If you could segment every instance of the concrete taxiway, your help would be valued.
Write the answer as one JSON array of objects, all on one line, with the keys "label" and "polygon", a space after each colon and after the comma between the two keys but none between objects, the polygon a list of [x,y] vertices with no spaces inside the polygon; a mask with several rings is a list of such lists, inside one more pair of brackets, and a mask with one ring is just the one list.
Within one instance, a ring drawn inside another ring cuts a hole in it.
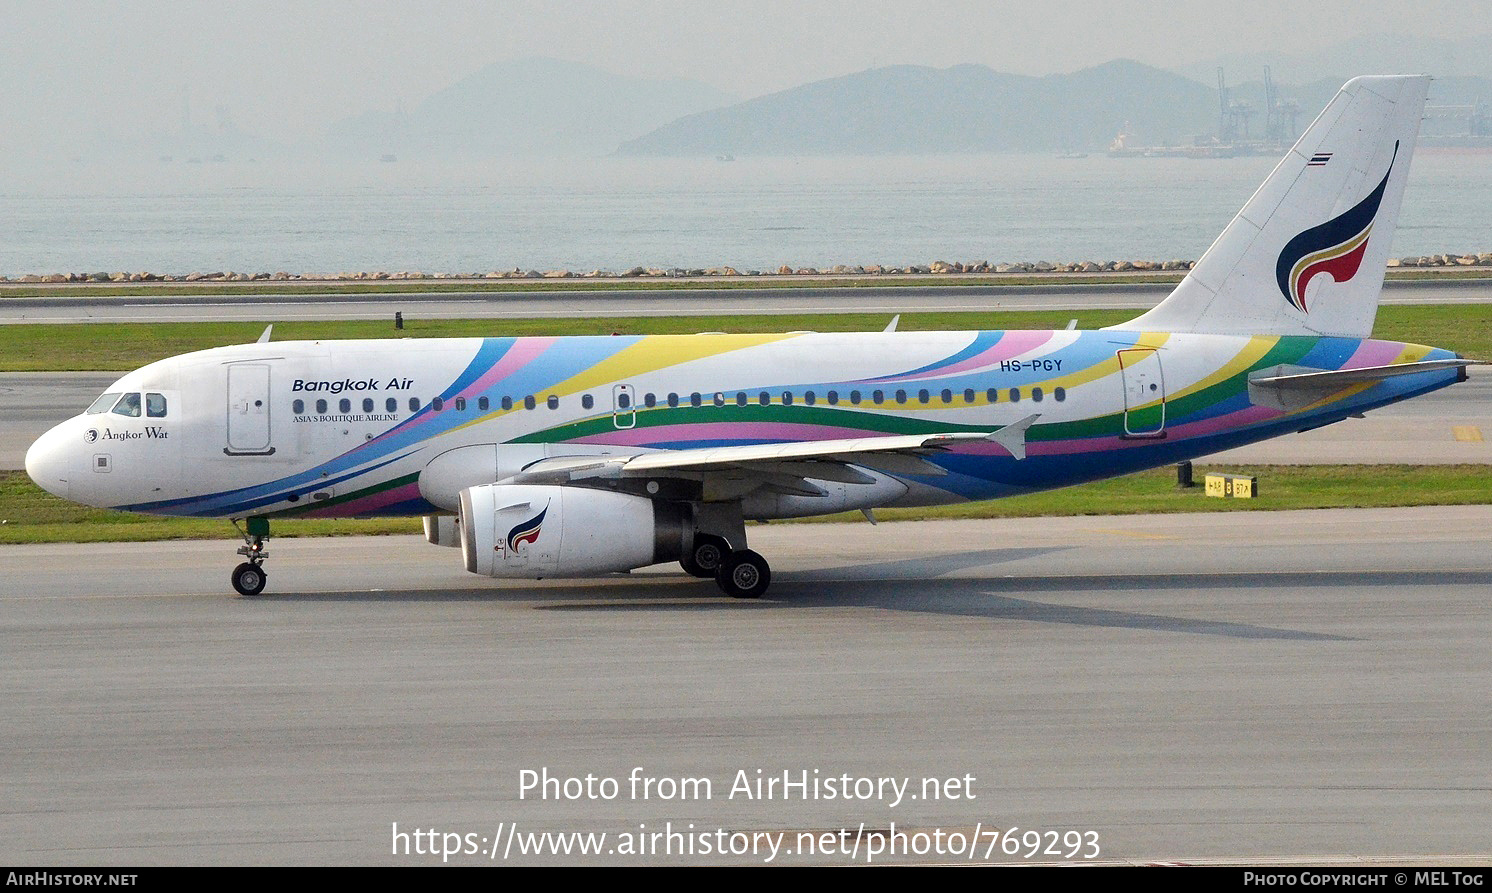
[{"label": "concrete taxiway", "polygon": [[[251,600],[228,594],[233,542],[0,547],[0,631],[6,656],[0,693],[0,861],[10,864],[310,863],[437,864],[441,856],[394,854],[394,827],[471,836],[485,854],[452,856],[452,863],[491,863],[489,841],[527,832],[602,831],[614,851],[624,834],[783,831],[857,831],[1092,830],[1106,861],[1305,858],[1487,862],[1492,741],[1485,696],[1491,688],[1492,507],[752,527],[752,546],[772,558],[775,584],[762,602],[735,602],[668,566],[594,581],[492,582],[462,572],[458,553],[408,537],[272,542],[268,594]],[[730,795],[742,772],[748,778],[910,779],[916,798]],[[509,863],[761,862],[766,855],[683,855],[673,854],[505,855]],[[636,768],[645,779],[707,779],[687,796],[642,796],[629,782]],[[525,770],[578,781],[551,796],[522,788]],[[867,861],[864,844],[856,856],[779,853],[778,863]],[[618,781],[615,797],[584,793],[585,776]],[[969,861],[930,853],[910,861]]]}]

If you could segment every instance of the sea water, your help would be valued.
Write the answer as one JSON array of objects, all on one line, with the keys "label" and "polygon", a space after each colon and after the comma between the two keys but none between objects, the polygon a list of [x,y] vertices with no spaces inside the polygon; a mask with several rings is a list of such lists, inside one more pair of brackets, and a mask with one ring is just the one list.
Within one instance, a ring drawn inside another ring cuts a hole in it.
[{"label": "sea water", "polygon": [[[0,167],[0,276],[57,272],[148,271],[157,273],[398,271],[461,272],[734,267],[739,271],[877,264],[897,266],[940,260],[974,262],[1196,259],[1274,166],[1274,158],[1186,159],[969,155],[922,157],[675,159],[598,158],[489,160],[470,162],[267,163],[242,160],[118,164],[79,161],[47,167]],[[1492,156],[1420,153],[1415,158],[1393,249],[1394,256],[1492,250]]]}]

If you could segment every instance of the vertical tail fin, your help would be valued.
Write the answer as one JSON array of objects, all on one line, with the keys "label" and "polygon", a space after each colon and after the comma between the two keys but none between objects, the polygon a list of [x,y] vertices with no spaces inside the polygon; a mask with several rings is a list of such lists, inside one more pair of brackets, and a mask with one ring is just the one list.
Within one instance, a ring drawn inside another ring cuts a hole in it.
[{"label": "vertical tail fin", "polygon": [[1155,308],[1115,329],[1232,334],[1310,334],[1367,337],[1371,334],[1390,245],[1430,80],[1428,76],[1376,76],[1351,79],[1307,130],[1176,289]]}]

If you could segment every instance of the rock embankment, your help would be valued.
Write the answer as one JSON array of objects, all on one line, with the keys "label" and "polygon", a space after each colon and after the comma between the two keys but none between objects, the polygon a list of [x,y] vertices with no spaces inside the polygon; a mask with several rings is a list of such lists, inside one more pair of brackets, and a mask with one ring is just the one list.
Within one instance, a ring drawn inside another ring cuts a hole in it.
[{"label": "rock embankment", "polygon": [[[992,263],[988,261],[956,262],[937,260],[930,263],[898,266],[874,264],[862,265],[837,265],[821,268],[783,265],[773,269],[739,269],[728,266],[705,268],[653,267],[636,266],[622,271],[593,270],[587,271],[520,269],[466,273],[406,271],[382,272],[291,273],[287,272],[195,272],[184,274],[161,274],[149,272],[110,272],[31,274],[10,278],[0,275],[0,282],[31,283],[272,282],[318,282],[444,280],[588,279],[700,278],[723,277],[945,275],[960,274],[1021,274],[1178,272],[1191,269],[1195,262],[1187,260],[1150,261],[1146,260]],[[1492,253],[1471,254],[1442,254],[1388,259],[1388,268],[1441,268],[1492,267]]]}]

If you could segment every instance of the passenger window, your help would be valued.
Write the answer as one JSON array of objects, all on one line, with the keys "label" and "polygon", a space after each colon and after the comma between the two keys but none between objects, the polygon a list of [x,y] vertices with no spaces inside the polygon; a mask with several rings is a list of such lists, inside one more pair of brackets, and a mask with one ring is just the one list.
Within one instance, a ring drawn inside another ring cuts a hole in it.
[{"label": "passenger window", "polygon": [[815,393],[812,391],[807,391],[804,395],[804,402],[808,405],[815,405],[816,399]]},{"label": "passenger window", "polygon": [[736,396],[736,404],[739,406],[746,406],[748,403],[748,395],[744,392],[738,392]]},{"label": "passenger window", "polygon": [[770,394],[764,391],[759,393],[758,400],[759,405],[765,406],[770,405],[771,399]]},{"label": "passenger window", "polygon": [[167,416],[167,400],[164,395],[157,393],[148,393],[146,396],[146,412],[148,417],[155,418],[163,418]]},{"label": "passenger window", "polygon": [[967,404],[971,404],[975,402],[975,391],[972,389],[966,389],[964,392],[964,402]]},{"label": "passenger window", "polygon": [[316,402],[316,412],[319,414],[325,414],[327,410],[327,403],[325,399],[318,399]]},{"label": "passenger window", "polygon": [[879,405],[884,402],[884,392],[880,390],[875,390],[872,394],[872,400],[874,404]]},{"label": "passenger window", "polygon": [[[581,399],[581,404],[584,409],[591,409],[595,403],[591,394],[584,394]],[[625,398],[625,393],[620,397]]]},{"label": "passenger window", "polygon": [[513,407],[513,402],[512,398],[508,396],[504,396],[500,403],[502,410],[507,411],[511,410]]},{"label": "passenger window", "polygon": [[898,389],[895,393],[895,399],[898,404],[905,404],[907,401],[907,391]]},{"label": "passenger window", "polygon": [[948,404],[952,403],[953,399],[951,390],[945,388],[941,393],[941,399],[944,404]]},{"label": "passenger window", "polygon": [[858,405],[861,403],[862,395],[858,390],[852,390],[849,397],[851,404]]},{"label": "passenger window", "polygon": [[535,396],[529,395],[524,397],[524,407],[528,410],[533,410],[536,405]]},{"label": "passenger window", "polygon": [[668,406],[671,408],[676,408],[679,404],[679,398],[677,393],[669,393],[667,399]]},{"label": "passenger window", "polygon": [[483,396],[478,398],[478,410],[484,412],[488,411],[490,407],[490,401],[488,397]]},{"label": "passenger window", "polygon": [[693,392],[690,397],[690,402],[693,407],[697,407],[701,406],[701,395],[697,392]]},{"label": "passenger window", "polygon": [[362,404],[364,414],[365,413],[372,413],[374,409],[374,400],[371,398],[364,398]]},{"label": "passenger window", "polygon": [[1053,393],[1054,399],[1058,402],[1064,402],[1066,397],[1066,392],[1064,387],[1055,387]]},{"label": "passenger window", "polygon": [[547,407],[551,410],[557,410],[559,407],[559,398],[554,395],[549,395],[546,401]]},{"label": "passenger window", "polygon": [[929,402],[930,396],[929,390],[921,389],[918,393],[918,398],[919,402],[925,404]]},{"label": "passenger window", "polygon": [[113,409],[113,413],[128,417],[140,417],[141,411],[139,393],[126,393],[119,400]]},{"label": "passenger window", "polygon": [[782,403],[785,407],[793,404],[793,396],[792,392],[783,392],[782,397]]},{"label": "passenger window", "polygon": [[992,404],[998,402],[998,390],[995,388],[989,388],[986,394],[987,402]]},{"label": "passenger window", "polygon": [[86,414],[99,414],[108,411],[119,400],[120,392],[104,393],[86,410]]},{"label": "passenger window", "polygon": [[719,407],[723,407],[726,402],[725,395],[721,392],[715,392],[712,399],[715,406]]},{"label": "passenger window", "polygon": [[397,399],[392,397],[386,399],[386,412],[391,413],[397,412]]},{"label": "passenger window", "polygon": [[644,397],[645,407],[650,409],[656,407],[657,401],[656,395],[651,392],[647,392]]},{"label": "passenger window", "polygon": [[344,413],[349,413],[351,409],[351,404],[350,400],[346,398],[342,398],[339,402],[339,412]]},{"label": "passenger window", "polygon": [[408,402],[410,411],[416,412],[420,409],[421,403],[418,397],[411,397]]},{"label": "passenger window", "polygon": [[837,405],[839,401],[839,396],[837,391],[832,390],[827,393],[827,402],[831,405]]},{"label": "passenger window", "polygon": [[1012,388],[1009,392],[1009,398],[1011,402],[1019,402],[1021,398],[1021,394],[1019,388]]},{"label": "passenger window", "polygon": [[294,414],[299,415],[304,414],[304,401],[300,399],[295,399],[292,404],[292,410]]},{"label": "passenger window", "polygon": [[464,411],[466,408],[466,399],[463,397],[459,397],[454,400],[454,407],[456,411]]},{"label": "passenger window", "polygon": [[1038,387],[1034,387],[1031,392],[1031,399],[1035,402],[1041,402],[1044,396],[1042,388]]}]

